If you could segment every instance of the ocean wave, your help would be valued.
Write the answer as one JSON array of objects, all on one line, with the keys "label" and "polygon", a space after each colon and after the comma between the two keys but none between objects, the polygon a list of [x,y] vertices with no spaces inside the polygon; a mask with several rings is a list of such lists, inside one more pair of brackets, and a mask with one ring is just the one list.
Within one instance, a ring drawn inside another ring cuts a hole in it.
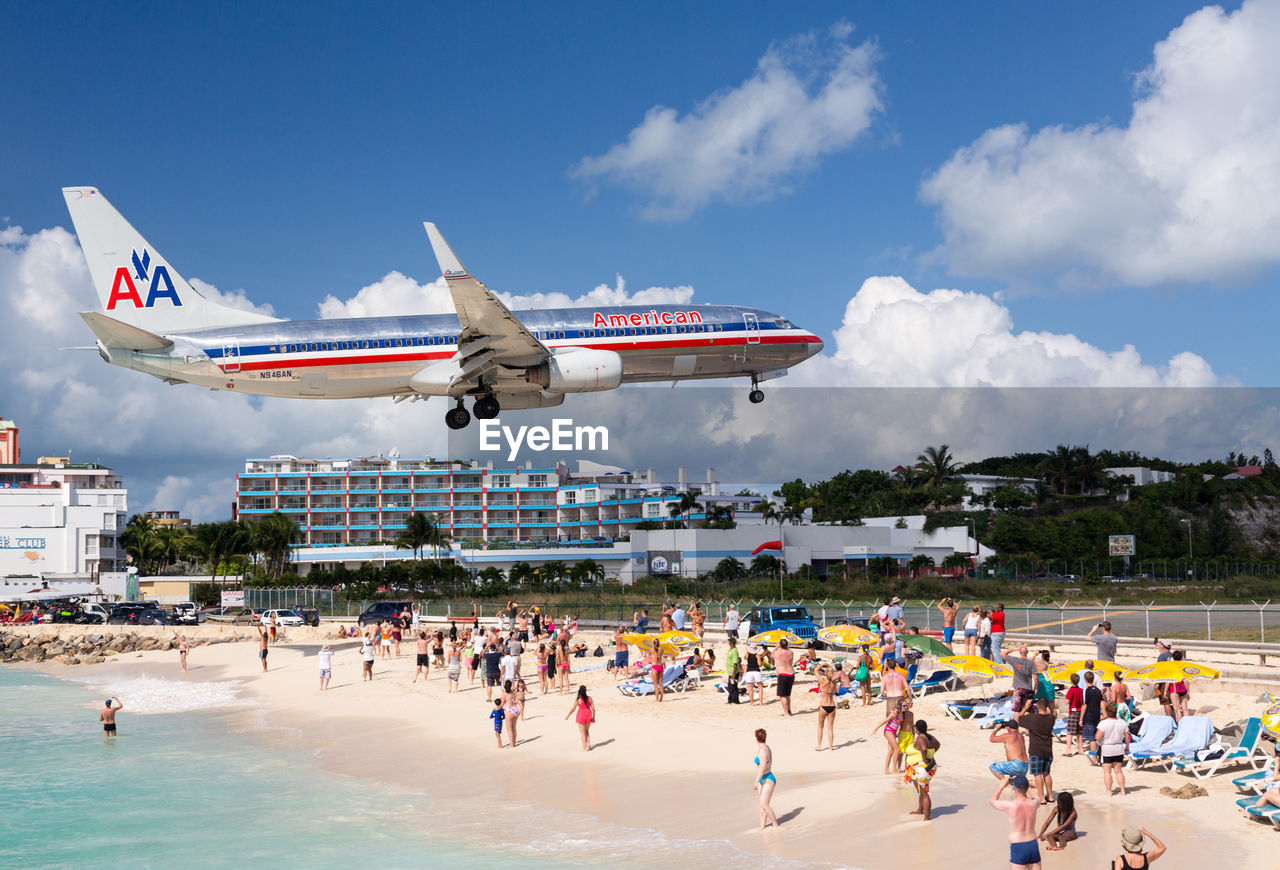
[{"label": "ocean wave", "polygon": [[164,679],[146,675],[133,676],[113,676],[73,678],[75,682],[85,683],[106,697],[119,696],[130,714],[164,714],[221,708],[254,706],[254,702],[245,698],[236,690],[241,681],[204,682]]}]

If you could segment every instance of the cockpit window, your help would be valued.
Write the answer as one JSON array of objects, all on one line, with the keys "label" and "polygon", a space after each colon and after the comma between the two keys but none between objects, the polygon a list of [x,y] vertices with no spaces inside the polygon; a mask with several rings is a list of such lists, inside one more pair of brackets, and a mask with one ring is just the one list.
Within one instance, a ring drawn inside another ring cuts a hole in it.
[{"label": "cockpit window", "polygon": [[775,320],[775,324],[780,328],[785,329],[793,329],[794,325],[787,318],[780,317]]}]

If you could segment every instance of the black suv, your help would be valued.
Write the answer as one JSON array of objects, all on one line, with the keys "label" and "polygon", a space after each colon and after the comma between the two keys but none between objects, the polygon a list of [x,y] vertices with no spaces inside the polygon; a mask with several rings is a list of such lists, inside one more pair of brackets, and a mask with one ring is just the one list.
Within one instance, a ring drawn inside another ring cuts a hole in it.
[{"label": "black suv", "polygon": [[385,601],[383,602],[376,602],[358,616],[358,625],[362,628],[370,624],[374,624],[380,621],[390,621],[403,611],[409,609],[409,602],[403,601]]}]

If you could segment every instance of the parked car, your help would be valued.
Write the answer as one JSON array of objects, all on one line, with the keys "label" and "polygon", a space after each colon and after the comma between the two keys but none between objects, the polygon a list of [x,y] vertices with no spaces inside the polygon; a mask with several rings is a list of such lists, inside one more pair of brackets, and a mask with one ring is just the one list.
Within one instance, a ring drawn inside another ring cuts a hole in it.
[{"label": "parked car", "polygon": [[1066,582],[1062,574],[1054,572],[1037,574],[1030,578],[1031,582]]},{"label": "parked car", "polygon": [[127,602],[116,605],[111,611],[107,619],[107,624],[120,625],[134,625],[139,624],[139,615],[154,608],[145,602]]},{"label": "parked car", "polygon": [[264,625],[269,625],[273,616],[276,618],[277,625],[284,627],[303,626],[303,619],[291,610],[281,609],[265,610],[259,617],[260,624]]},{"label": "parked car", "polygon": [[204,622],[207,618],[209,610],[198,608],[194,602],[186,601],[174,605],[172,611],[177,622],[184,625],[195,625]]},{"label": "parked car", "polygon": [[751,635],[775,629],[790,631],[798,636],[807,640],[816,638],[818,627],[809,614],[806,607],[798,605],[787,605],[783,606],[767,606],[754,608],[747,614],[746,621],[749,622]]},{"label": "parked car", "polygon": [[84,623],[86,624],[105,623],[110,614],[110,610],[106,605],[95,602],[82,602],[79,607],[85,616]]},{"label": "parked car", "polygon": [[302,620],[303,624],[316,627],[320,626],[320,616],[318,610],[313,608],[294,608],[293,612],[297,614]]},{"label": "parked car", "polygon": [[399,615],[403,611],[409,609],[409,601],[384,601],[374,603],[358,616],[358,625],[362,628],[370,624],[374,624],[380,621],[388,621]]},{"label": "parked car", "polygon": [[179,623],[173,613],[168,610],[158,606],[153,606],[137,612],[137,624],[142,625],[175,625]]},{"label": "parked car", "polygon": [[244,624],[248,625],[257,624],[261,616],[251,608],[236,606],[220,608],[217,613],[211,613],[207,618],[208,622],[230,623],[234,625]]}]

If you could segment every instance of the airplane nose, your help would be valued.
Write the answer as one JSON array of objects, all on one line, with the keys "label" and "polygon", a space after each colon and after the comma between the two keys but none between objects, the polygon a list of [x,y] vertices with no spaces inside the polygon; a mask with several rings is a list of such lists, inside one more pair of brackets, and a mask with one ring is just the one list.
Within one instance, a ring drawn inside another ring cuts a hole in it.
[{"label": "airplane nose", "polygon": [[824,345],[823,341],[816,335],[810,333],[806,336],[807,344],[807,356],[811,357],[822,352]]}]

